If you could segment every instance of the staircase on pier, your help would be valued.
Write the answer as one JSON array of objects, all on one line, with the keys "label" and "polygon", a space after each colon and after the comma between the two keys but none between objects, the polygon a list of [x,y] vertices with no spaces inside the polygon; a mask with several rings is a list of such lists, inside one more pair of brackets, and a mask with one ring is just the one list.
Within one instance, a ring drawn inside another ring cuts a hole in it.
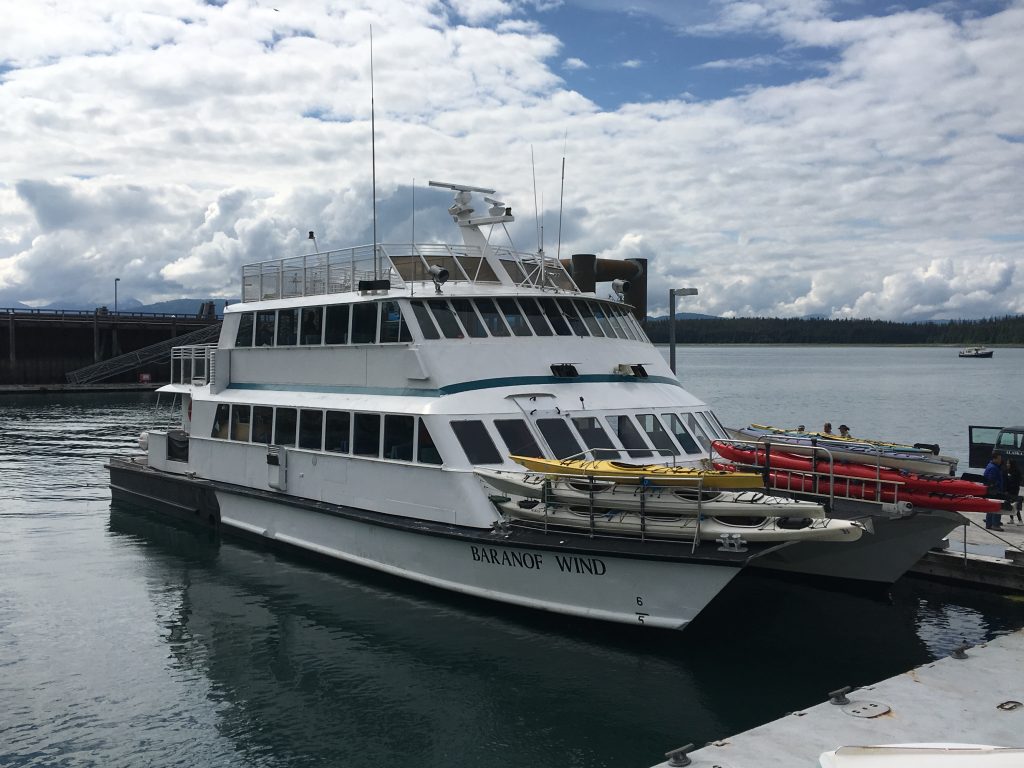
[{"label": "staircase on pier", "polygon": [[205,342],[216,341],[219,335],[221,324],[216,323],[187,334],[181,335],[138,350],[68,372],[66,376],[68,382],[74,384],[86,384],[99,382],[154,362],[169,360],[172,348],[185,345],[201,344]]}]

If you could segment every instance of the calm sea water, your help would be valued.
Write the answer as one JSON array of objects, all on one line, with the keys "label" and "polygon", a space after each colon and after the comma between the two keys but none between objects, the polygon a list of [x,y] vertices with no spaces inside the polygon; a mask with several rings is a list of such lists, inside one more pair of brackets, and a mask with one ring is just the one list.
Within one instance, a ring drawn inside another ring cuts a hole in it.
[{"label": "calm sea water", "polygon": [[[141,429],[172,423],[171,413],[154,409],[151,395],[2,397],[0,445],[0,765],[7,766],[556,766],[648,766],[675,745],[719,738],[821,700],[835,687],[870,683],[947,653],[964,638],[973,643],[1024,626],[1024,604],[1010,597],[902,580],[888,597],[850,595],[745,571],[684,633],[660,633],[566,619],[464,599],[353,569],[331,568],[216,537],[109,500],[104,458],[132,448]],[[993,361],[957,361],[951,349],[681,348],[680,374],[688,387],[711,403],[726,423],[845,421],[858,433],[925,440],[965,452],[965,425],[1024,420],[997,398],[1024,369],[1024,350],[999,350]]]}]

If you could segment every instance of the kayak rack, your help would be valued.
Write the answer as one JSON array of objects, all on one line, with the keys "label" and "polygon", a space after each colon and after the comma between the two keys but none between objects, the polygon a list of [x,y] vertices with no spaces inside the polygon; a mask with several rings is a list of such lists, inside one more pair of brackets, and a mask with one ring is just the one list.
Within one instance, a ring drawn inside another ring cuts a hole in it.
[{"label": "kayak rack", "polygon": [[[865,464],[874,468],[876,478],[854,478],[835,474],[835,459],[830,448],[818,445],[816,437],[810,439],[810,467],[806,470],[800,470],[771,466],[771,454],[773,446],[784,451],[793,447],[791,443],[775,441],[769,436],[763,436],[755,440],[741,439],[716,439],[720,443],[754,449],[754,463],[739,463],[735,465],[761,472],[764,478],[766,489],[827,498],[831,510],[836,499],[882,504],[888,503],[899,504],[902,482],[882,479],[881,448],[869,443],[850,443],[867,448],[876,453],[877,459],[873,465]],[[828,472],[818,471],[817,466],[820,459],[828,462]],[[864,491],[869,485],[874,487],[874,498],[865,495]],[[892,494],[892,502],[883,502],[883,495]],[[763,463],[757,462],[759,449],[765,457]],[[808,477],[811,481],[811,491],[805,487]],[[860,494],[853,492],[856,487],[862,488]],[[837,488],[845,488],[845,492],[836,493]],[[827,493],[822,490],[823,485],[828,488]]]}]

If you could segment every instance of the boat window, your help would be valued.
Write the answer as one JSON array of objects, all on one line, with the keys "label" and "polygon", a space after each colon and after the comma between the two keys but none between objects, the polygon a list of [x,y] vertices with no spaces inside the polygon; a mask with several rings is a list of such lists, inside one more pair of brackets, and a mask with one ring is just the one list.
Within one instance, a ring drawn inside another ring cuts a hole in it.
[{"label": "boat window", "polygon": [[301,325],[300,332],[303,345],[319,345],[322,343],[323,329],[323,307],[307,307],[302,309],[301,314]]},{"label": "boat window", "polygon": [[653,414],[638,414],[636,418],[642,429],[647,435],[659,454],[663,456],[669,456],[678,455],[679,452],[673,441],[657,417]]},{"label": "boat window", "polygon": [[254,406],[253,411],[252,434],[252,442],[256,443],[269,444],[272,438],[273,408],[265,406]]},{"label": "boat window", "polygon": [[235,340],[235,347],[251,347],[253,343],[254,316],[252,312],[241,314]]},{"label": "boat window", "polygon": [[500,282],[490,264],[481,257],[456,254],[457,259],[469,277],[472,282]]},{"label": "boat window", "polygon": [[687,454],[701,453],[701,448],[687,430],[680,419],[674,414],[665,414],[669,420],[669,425],[672,432],[676,439]]},{"label": "boat window", "polygon": [[481,421],[475,420],[471,421],[455,421],[451,422],[452,429],[464,451],[467,458],[471,464],[486,464],[501,463],[502,459],[484,425]]},{"label": "boat window", "polygon": [[241,442],[249,442],[249,419],[252,415],[252,409],[248,406],[231,406],[231,439]]},{"label": "boat window", "polygon": [[502,264],[514,282],[519,285],[527,282],[527,277],[518,261],[515,261],[507,259],[501,259]]},{"label": "boat window", "polygon": [[584,452],[563,418],[545,418],[536,420],[537,425],[556,458],[562,459],[572,457],[577,457]]},{"label": "boat window", "polygon": [[375,343],[377,338],[378,302],[365,302],[352,305],[352,344]]},{"label": "boat window", "polygon": [[326,310],[325,331],[324,343],[332,345],[337,344],[347,344],[349,336],[349,304],[327,306]]},{"label": "boat window", "polygon": [[229,432],[229,418],[230,406],[227,404],[218,404],[216,409],[211,433],[211,437],[221,439],[227,439]]},{"label": "boat window", "polygon": [[421,300],[411,300],[410,304],[424,338],[430,340],[439,339],[440,335],[426,308]]},{"label": "boat window", "polygon": [[353,451],[355,455],[378,457],[380,450],[380,426],[381,418],[379,414],[371,413],[355,413],[353,422],[354,426]]},{"label": "boat window", "polygon": [[400,309],[399,302],[392,300],[381,302],[381,320],[380,343],[410,342],[411,338],[408,328]]},{"label": "boat window", "polygon": [[520,297],[519,302],[529,323],[536,335],[541,336],[552,336],[552,331],[546,321],[540,308],[535,299],[528,297]]},{"label": "boat window", "polygon": [[717,427],[717,431],[720,437],[727,440],[729,436],[726,429],[716,414],[712,411],[708,411],[707,414],[713,423]]},{"label": "boat window", "polygon": [[325,425],[325,450],[340,453],[348,453],[350,444],[350,412],[327,411]]},{"label": "boat window", "polygon": [[528,325],[514,299],[508,298],[499,298],[497,301],[503,315],[514,335],[519,336],[531,336],[532,334]]},{"label": "boat window", "polygon": [[235,441],[245,442],[249,442],[250,438],[250,429],[251,407],[248,405],[242,405],[236,404],[232,406],[231,433],[231,439]]},{"label": "boat window", "polygon": [[632,328],[628,318],[629,312],[620,306],[612,306],[612,316],[614,321],[618,322],[626,338],[636,341],[638,339]]},{"label": "boat window", "polygon": [[606,337],[615,338],[616,335],[609,321],[606,317],[599,302],[585,302],[592,311],[602,331]]},{"label": "boat window", "polygon": [[383,454],[384,458],[403,461],[413,461],[414,416],[400,415],[385,415],[384,420],[383,445]]},{"label": "boat window", "polygon": [[572,329],[577,335],[585,337],[590,335],[585,325],[574,307],[573,302],[568,299],[559,299],[558,304]]},{"label": "boat window", "polygon": [[290,346],[297,344],[297,331],[298,309],[278,310],[276,344],[278,346]]},{"label": "boat window", "polygon": [[696,412],[696,415],[704,430],[707,435],[714,438],[723,437],[725,436],[718,434],[717,428],[712,419],[709,418],[707,413],[703,412]]},{"label": "boat window", "polygon": [[503,420],[495,420],[494,424],[510,455],[526,456],[530,457],[543,458],[543,454],[526,424],[522,419],[505,419]]},{"label": "boat window", "polygon": [[314,450],[322,450],[322,437],[324,416],[323,411],[303,409],[300,411],[298,448]]},{"label": "boat window", "polygon": [[486,329],[474,310],[471,302],[467,299],[462,299],[456,298],[451,300],[451,304],[463,326],[466,330],[469,336],[475,338],[482,338],[487,337]]},{"label": "boat window", "polygon": [[556,334],[565,336],[573,334],[564,316],[553,299],[549,298],[542,298],[538,300],[543,311]]},{"label": "boat window", "polygon": [[687,427],[696,438],[705,452],[710,450],[710,440],[704,430],[697,421],[695,417],[692,413],[683,413],[682,417]]},{"label": "boat window", "polygon": [[272,346],[274,342],[275,316],[275,311],[262,311],[257,313],[256,317],[255,336],[255,347]]},{"label": "boat window", "polygon": [[422,418],[418,418],[418,423],[417,446],[417,461],[424,463],[438,465],[442,464],[442,460],[434,442]]},{"label": "boat window", "polygon": [[603,337],[604,334],[588,303],[581,300],[577,300],[573,302],[579,312],[591,334],[596,337]]},{"label": "boat window", "polygon": [[497,310],[496,306],[491,299],[482,298],[474,300],[476,305],[484,322],[492,336],[501,337],[506,337],[510,335],[508,329]]},{"label": "boat window", "polygon": [[620,338],[626,339],[628,337],[621,325],[614,307],[608,304],[601,304],[600,306],[610,325],[614,334]]},{"label": "boat window", "polygon": [[453,339],[465,338],[456,316],[452,310],[444,299],[432,299],[427,302],[436,321],[438,326],[446,338]]},{"label": "boat window", "polygon": [[294,446],[296,442],[297,411],[293,408],[277,408],[275,416],[275,432],[273,441],[275,445],[290,446]]},{"label": "boat window", "polygon": [[643,457],[650,457],[652,453],[629,417],[624,415],[605,417],[612,431],[618,438],[620,442],[627,451],[627,455],[632,458]]},{"label": "boat window", "polygon": [[583,440],[584,444],[590,449],[594,459],[617,459],[621,457],[620,451],[614,449],[613,443],[597,418],[593,417],[576,417],[572,419],[573,424]]}]

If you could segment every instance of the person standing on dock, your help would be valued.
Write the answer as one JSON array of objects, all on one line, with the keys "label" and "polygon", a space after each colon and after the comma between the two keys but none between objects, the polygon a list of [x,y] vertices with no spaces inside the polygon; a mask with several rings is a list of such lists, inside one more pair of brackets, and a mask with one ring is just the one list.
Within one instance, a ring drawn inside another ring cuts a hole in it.
[{"label": "person standing on dock", "polygon": [[[986,497],[1005,501],[1005,488],[1002,467],[1002,455],[997,452],[993,452],[983,474],[984,480],[988,490]],[[1000,522],[1002,516],[998,513],[985,513],[985,529],[1000,531],[1004,530]]]},{"label": "person standing on dock", "polygon": [[1006,498],[1010,505],[1010,522],[1012,523],[1014,519],[1014,510],[1016,513],[1016,518],[1018,522],[1022,522],[1022,503],[1020,498],[1021,480],[1021,471],[1014,458],[1008,457],[1006,461],[1006,473],[1005,482]]}]

